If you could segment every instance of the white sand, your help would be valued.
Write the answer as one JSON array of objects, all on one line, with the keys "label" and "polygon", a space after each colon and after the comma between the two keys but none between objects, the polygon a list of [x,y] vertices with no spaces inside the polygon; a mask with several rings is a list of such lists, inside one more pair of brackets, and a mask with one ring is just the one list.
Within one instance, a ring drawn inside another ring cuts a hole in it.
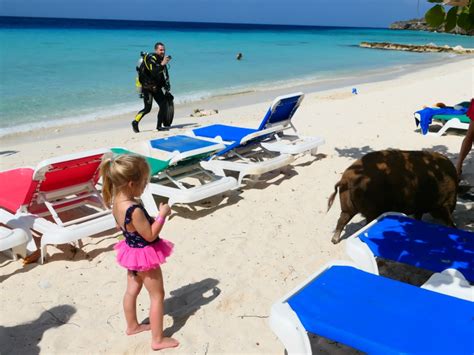
[{"label": "white sand", "polygon": [[[473,76],[474,60],[468,59],[412,73],[388,81],[358,85],[359,95],[352,95],[350,87],[307,95],[293,121],[304,135],[322,135],[326,140],[318,160],[302,157],[286,175],[270,174],[262,182],[245,187],[242,192],[196,205],[198,211],[192,211],[186,206],[176,206],[171,220],[166,224],[163,235],[176,244],[176,251],[163,268],[167,296],[166,305],[171,311],[164,321],[181,343],[180,349],[163,352],[172,354],[191,353],[283,353],[283,348],[267,324],[270,306],[328,260],[344,258],[344,242],[334,246],[330,241],[340,210],[338,201],[326,215],[327,200],[342,172],[354,159],[371,150],[390,148],[435,150],[446,154],[455,162],[463,136],[454,133],[440,138],[422,136],[415,131],[413,112],[426,105],[442,102],[453,104],[473,97]],[[0,256],[0,289],[2,306],[0,313],[0,352],[63,353],[148,353],[150,334],[144,333],[130,337],[124,336],[125,325],[121,303],[126,281],[125,272],[115,264],[112,247],[117,238],[111,235],[84,239],[85,247],[74,254],[69,246],[49,247],[49,261],[44,265],[33,264],[23,268],[21,262]],[[140,141],[164,135],[156,132],[132,133],[129,124],[130,118],[123,116],[123,128],[64,136],[59,131],[46,139],[32,133],[30,142],[20,137],[1,140],[0,152],[13,151],[12,155],[2,154],[2,169],[34,164],[40,160],[62,154],[99,147],[118,146],[136,148]],[[254,127],[265,113],[269,102],[220,111],[217,116],[178,119],[177,124],[203,124],[221,122]],[[473,202],[460,200],[454,217],[460,227],[474,231]],[[147,293],[143,291],[139,299],[138,313],[140,321],[147,317],[148,305]],[[464,172],[474,174],[474,161],[472,153],[467,159]],[[144,118],[143,128],[150,129],[155,125],[155,114]],[[347,228],[353,232],[362,225],[359,216]],[[178,129],[165,134],[177,134]]]}]

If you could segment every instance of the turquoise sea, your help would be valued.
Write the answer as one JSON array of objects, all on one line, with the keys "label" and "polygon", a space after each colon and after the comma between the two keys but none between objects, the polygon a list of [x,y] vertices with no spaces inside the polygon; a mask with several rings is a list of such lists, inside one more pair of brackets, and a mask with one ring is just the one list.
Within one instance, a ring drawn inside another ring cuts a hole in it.
[{"label": "turquoise sea", "polygon": [[[173,94],[178,102],[192,101],[213,96],[275,87],[291,81],[295,83],[322,80],[326,78],[342,77],[365,71],[418,64],[441,59],[447,54],[425,54],[363,49],[356,46],[362,41],[385,41],[418,44],[434,43],[472,47],[472,37],[424,32],[394,31],[383,29],[200,24],[170,23],[150,23],[123,21],[9,18],[0,16],[0,134],[56,124],[58,120],[80,121],[115,113],[132,111],[142,106],[135,89],[135,67],[140,51],[151,51],[156,40],[164,42],[172,59],[169,69]],[[237,52],[244,53],[241,62],[235,59]]]}]

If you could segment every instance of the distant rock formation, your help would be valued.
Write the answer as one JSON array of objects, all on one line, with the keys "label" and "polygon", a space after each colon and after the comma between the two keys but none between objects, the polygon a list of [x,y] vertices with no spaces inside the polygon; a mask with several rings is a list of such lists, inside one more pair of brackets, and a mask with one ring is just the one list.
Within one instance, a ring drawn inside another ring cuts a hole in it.
[{"label": "distant rock formation", "polygon": [[[406,21],[398,21],[391,24],[390,27],[391,30],[406,30],[419,31],[442,32],[446,32],[443,26],[436,28],[429,27],[424,18],[420,18],[418,19],[414,19]],[[464,29],[457,27],[449,33],[454,33],[463,35],[474,36],[474,30],[468,31],[462,30]]]},{"label": "distant rock formation", "polygon": [[[435,32],[445,32],[443,25],[435,29],[430,27],[423,18],[419,19],[414,19],[406,21],[399,21],[395,22],[390,25],[390,29],[399,30],[417,30]],[[453,33],[467,35],[474,35],[474,30],[466,31],[458,27],[449,33]]]},{"label": "distant rock formation", "polygon": [[441,52],[461,54],[474,54],[474,48],[464,48],[460,46],[451,47],[447,45],[442,46],[438,46],[432,43],[424,45],[399,44],[395,43],[383,42],[361,42],[360,47],[366,48],[370,48],[392,50],[406,51],[417,52]]}]

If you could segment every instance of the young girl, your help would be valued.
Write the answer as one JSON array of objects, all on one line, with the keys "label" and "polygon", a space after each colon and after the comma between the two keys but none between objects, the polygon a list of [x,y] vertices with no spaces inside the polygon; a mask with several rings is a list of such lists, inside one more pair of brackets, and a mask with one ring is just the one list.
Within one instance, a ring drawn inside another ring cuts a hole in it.
[{"label": "young girl", "polygon": [[[132,155],[122,155],[104,160],[101,166],[101,175],[103,179],[103,197],[107,206],[113,205],[113,214],[126,239],[119,242],[115,247],[117,251],[117,262],[123,267],[127,269],[127,288],[123,300],[124,311],[127,324],[126,334],[131,335],[151,329],[152,337],[151,348],[157,350],[174,347],[180,345],[175,339],[164,337],[163,332],[164,292],[162,272],[160,266],[172,252],[173,247],[172,243],[159,237],[160,232],[165,222],[165,218],[170,214],[170,207],[166,204],[160,204],[159,215],[154,219],[150,217],[142,205],[137,202],[137,198],[142,194],[148,182],[150,169],[146,161],[143,157]],[[149,314],[150,324],[138,324],[136,310],[136,303],[137,297],[143,285],[148,291],[150,298],[150,310]]]}]

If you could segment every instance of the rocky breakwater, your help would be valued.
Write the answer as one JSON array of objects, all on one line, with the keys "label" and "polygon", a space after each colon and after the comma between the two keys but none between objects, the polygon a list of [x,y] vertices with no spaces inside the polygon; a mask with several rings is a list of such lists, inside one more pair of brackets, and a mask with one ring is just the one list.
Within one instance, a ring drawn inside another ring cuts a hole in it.
[{"label": "rocky breakwater", "polygon": [[396,43],[382,42],[361,42],[359,47],[368,48],[378,49],[393,50],[405,51],[418,52],[435,52],[439,53],[444,52],[444,53],[467,54],[474,54],[474,48],[465,48],[459,45],[454,47],[451,47],[447,45],[442,46],[438,46],[432,43],[424,45],[400,44]]}]

